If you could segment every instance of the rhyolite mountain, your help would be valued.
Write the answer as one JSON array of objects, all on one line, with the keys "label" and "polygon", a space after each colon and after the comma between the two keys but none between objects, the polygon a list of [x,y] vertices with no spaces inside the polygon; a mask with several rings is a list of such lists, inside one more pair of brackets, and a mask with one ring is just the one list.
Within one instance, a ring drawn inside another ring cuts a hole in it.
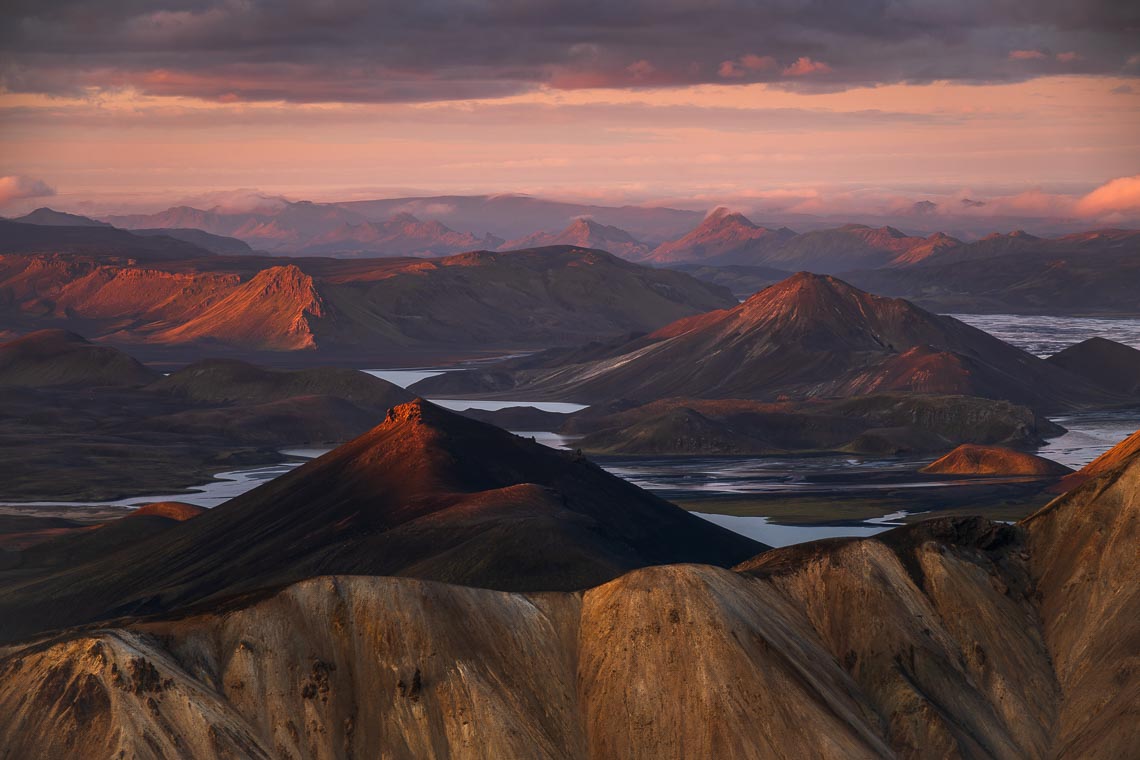
[{"label": "rhyolite mountain", "polygon": [[622,229],[609,225],[604,225],[587,218],[575,219],[567,228],[557,232],[540,232],[507,242],[499,246],[503,250],[513,250],[555,245],[570,245],[582,248],[603,250],[629,260],[637,260],[645,258],[650,248]]},{"label": "rhyolite mountain", "polygon": [[764,264],[774,252],[795,237],[795,233],[787,228],[771,229],[755,224],[742,214],[720,206],[708,214],[697,227],[681,237],[661,244],[645,257],[645,261],[660,265],[669,265],[681,263],[728,264]]},{"label": "rhyolite mountain", "polygon": [[492,392],[529,393],[592,402],[623,398],[641,402],[674,397],[774,400],[781,398],[846,397],[894,391],[965,395],[1008,400],[1043,412],[1092,404],[1121,403],[1126,397],[1098,388],[1081,378],[950,317],[932,314],[906,301],[870,295],[832,277],[800,273],[757,293],[736,307],[685,318],[638,339],[615,345],[586,361],[556,353],[524,359],[495,368],[454,373],[422,381],[413,388],[422,393]]},{"label": "rhyolite mountain", "polygon": [[[157,347],[182,356],[200,357],[203,351],[331,353],[357,361],[396,360],[420,352],[493,351],[561,345],[655,329],[680,317],[734,303],[730,292],[680,273],[635,265],[603,252],[564,247],[507,252],[482,251],[428,260],[404,258],[352,260],[325,258],[274,258],[259,256],[215,256],[191,246],[187,256],[163,261],[134,255],[138,243],[190,246],[167,238],[141,238],[116,229],[47,227],[0,222],[0,246],[9,241],[15,250],[0,257],[0,314],[8,325],[22,330],[62,326],[92,337],[134,347]],[[122,236],[134,247],[107,249],[93,241],[65,254],[12,240],[5,234],[8,229]]]},{"label": "rhyolite mountain", "polygon": [[[355,757],[381,755],[402,760],[428,756],[582,758],[740,757],[887,758],[935,756],[986,759],[1130,757],[1140,740],[1140,672],[1133,666],[1140,643],[1140,581],[1135,549],[1140,536],[1140,460],[1134,452],[1095,478],[1013,526],[974,518],[938,518],[866,538],[831,539],[764,552],[732,569],[692,564],[646,567],[580,593],[514,593],[358,573],[308,578],[277,589],[150,620],[119,620],[8,648],[0,662],[0,732],[11,757]],[[165,545],[172,534],[194,535],[224,518],[223,506],[90,568],[84,582],[114,583],[143,545]],[[226,566],[250,561],[271,538],[275,511],[270,504],[238,553],[220,556]],[[150,583],[191,590],[195,584],[177,585],[195,565],[176,553],[155,567]],[[491,565],[512,554],[513,545],[498,542],[482,557]],[[27,626],[24,618],[6,613],[0,627]],[[364,509],[384,503],[382,491]]]},{"label": "rhyolite mountain", "polygon": [[325,455],[107,561],[77,566],[40,579],[21,578],[6,590],[0,582],[0,609],[12,614],[0,628],[4,639],[121,614],[155,612],[285,584],[329,573],[409,576],[508,590],[572,590],[599,584],[635,567],[674,562],[698,562],[730,566],[765,547],[702,520],[568,452],[557,451],[418,399],[391,409],[383,424]]}]

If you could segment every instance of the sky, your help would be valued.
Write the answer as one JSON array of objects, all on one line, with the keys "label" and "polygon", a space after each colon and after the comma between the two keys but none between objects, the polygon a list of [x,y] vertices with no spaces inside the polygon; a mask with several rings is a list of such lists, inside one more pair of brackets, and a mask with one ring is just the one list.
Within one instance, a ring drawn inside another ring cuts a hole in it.
[{"label": "sky", "polygon": [[345,0],[101,1],[7,0],[0,13],[0,215],[45,205],[90,213],[151,210],[182,202],[203,206],[270,194],[319,201],[414,195],[520,192],[562,199],[704,208],[725,204],[763,213],[861,215],[904,213],[1080,219],[1094,225],[1140,224],[1140,4],[1090,0],[775,0],[626,0],[622,3],[554,0],[425,0],[415,3]]}]

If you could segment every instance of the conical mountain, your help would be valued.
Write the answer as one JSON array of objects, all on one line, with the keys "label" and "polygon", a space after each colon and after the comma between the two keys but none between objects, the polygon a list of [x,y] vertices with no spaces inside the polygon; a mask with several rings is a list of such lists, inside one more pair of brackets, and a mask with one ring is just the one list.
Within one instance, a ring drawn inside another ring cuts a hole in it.
[{"label": "conical mountain", "polygon": [[603,250],[625,259],[636,260],[644,258],[649,252],[648,247],[624,230],[614,226],[601,224],[585,217],[574,220],[568,227],[558,232],[540,232],[513,241],[509,241],[501,246],[501,250],[515,250],[558,245],[568,245],[583,248]]},{"label": "conical mountain", "polygon": [[[892,391],[971,395],[1012,401],[1045,411],[1124,399],[953,318],[932,314],[904,300],[873,296],[831,276],[799,273],[758,293],[736,307],[681,319],[641,339],[616,347],[596,361],[567,366],[556,359],[544,366],[540,358],[527,360],[532,367],[513,376],[514,390],[532,389],[590,403],[621,398],[644,402],[669,397],[775,399],[785,395],[793,398],[853,396]],[[459,392],[464,375],[447,377],[451,390]],[[431,379],[415,387],[421,393],[432,391]],[[472,372],[469,381],[477,384],[480,373]]]},{"label": "conical mountain", "polygon": [[755,224],[742,214],[720,207],[711,212],[697,227],[679,239],[660,244],[646,259],[656,264],[693,263],[734,264],[758,264],[766,262],[772,253],[794,237],[795,233],[787,228],[771,229]]},{"label": "conical mountain", "polygon": [[119,615],[158,612],[329,574],[401,575],[509,590],[571,590],[597,585],[633,568],[662,563],[697,562],[729,566],[763,550],[765,546],[710,524],[567,452],[560,452],[418,400],[393,408],[383,424],[326,455],[144,543],[0,595],[0,608],[12,611],[3,633],[8,637]]}]

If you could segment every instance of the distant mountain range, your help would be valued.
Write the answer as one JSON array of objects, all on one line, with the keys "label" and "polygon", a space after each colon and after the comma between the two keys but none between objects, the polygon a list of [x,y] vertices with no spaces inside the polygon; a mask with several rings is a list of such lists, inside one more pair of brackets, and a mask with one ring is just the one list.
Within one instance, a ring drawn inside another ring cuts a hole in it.
[{"label": "distant mountain range", "polygon": [[[108,218],[135,234],[167,241],[135,245],[118,230],[103,222],[43,208],[17,220],[25,225],[13,250],[25,250],[39,227],[74,230],[65,250],[91,245],[150,250],[144,255],[188,255],[174,241],[186,242],[220,255],[249,255],[255,248],[281,255],[362,258],[405,256],[434,257],[475,250],[507,250],[566,245],[607,251],[627,260],[686,271],[745,297],[795,271],[835,274],[877,293],[902,296],[941,311],[1072,313],[1135,313],[1139,310],[1132,295],[1140,285],[1140,232],[1129,230],[1094,230],[1045,239],[1022,231],[994,233],[969,243],[941,232],[919,237],[893,227],[855,224],[798,232],[785,227],[759,225],[741,214],[720,207],[703,218],[690,212],[623,207],[602,215],[657,230],[643,235],[595,216],[562,217],[566,213],[604,207],[578,207],[516,196],[496,196],[450,204],[420,199],[409,205],[425,216],[417,216],[391,201],[341,204],[282,203],[242,213],[178,207],[153,215]],[[487,221],[475,229],[507,229],[495,221],[517,207],[511,230],[549,218],[558,218],[566,226],[537,233],[528,225],[525,234],[507,240],[493,233],[460,232],[425,214],[436,214],[478,224],[454,209],[472,214],[483,208]],[[692,224],[660,242],[653,243],[682,223]],[[985,260],[986,267],[962,265]]]}]

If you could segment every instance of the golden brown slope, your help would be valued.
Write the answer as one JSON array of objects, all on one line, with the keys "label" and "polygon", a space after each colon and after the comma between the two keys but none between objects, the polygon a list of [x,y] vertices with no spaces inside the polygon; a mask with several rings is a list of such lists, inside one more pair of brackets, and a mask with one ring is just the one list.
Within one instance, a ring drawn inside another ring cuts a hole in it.
[{"label": "golden brown slope", "polygon": [[0,732],[13,759],[99,755],[153,757],[440,758],[444,757],[633,758],[732,757],[753,758],[1128,758],[1140,739],[1140,588],[1136,556],[1140,486],[1140,457],[1135,456],[1014,527],[976,518],[931,520],[866,539],[823,541],[767,552],[732,571],[694,564],[644,568],[582,593],[507,593],[395,578],[332,577],[307,579],[267,596],[177,618],[71,632],[54,640],[10,648],[0,662]]},{"label": "golden brown slope", "polygon": [[1071,469],[1045,458],[1003,447],[971,444],[962,444],[947,454],[923,468],[921,472],[933,474],[962,475],[987,474],[1050,477],[1057,477],[1072,472]]}]

